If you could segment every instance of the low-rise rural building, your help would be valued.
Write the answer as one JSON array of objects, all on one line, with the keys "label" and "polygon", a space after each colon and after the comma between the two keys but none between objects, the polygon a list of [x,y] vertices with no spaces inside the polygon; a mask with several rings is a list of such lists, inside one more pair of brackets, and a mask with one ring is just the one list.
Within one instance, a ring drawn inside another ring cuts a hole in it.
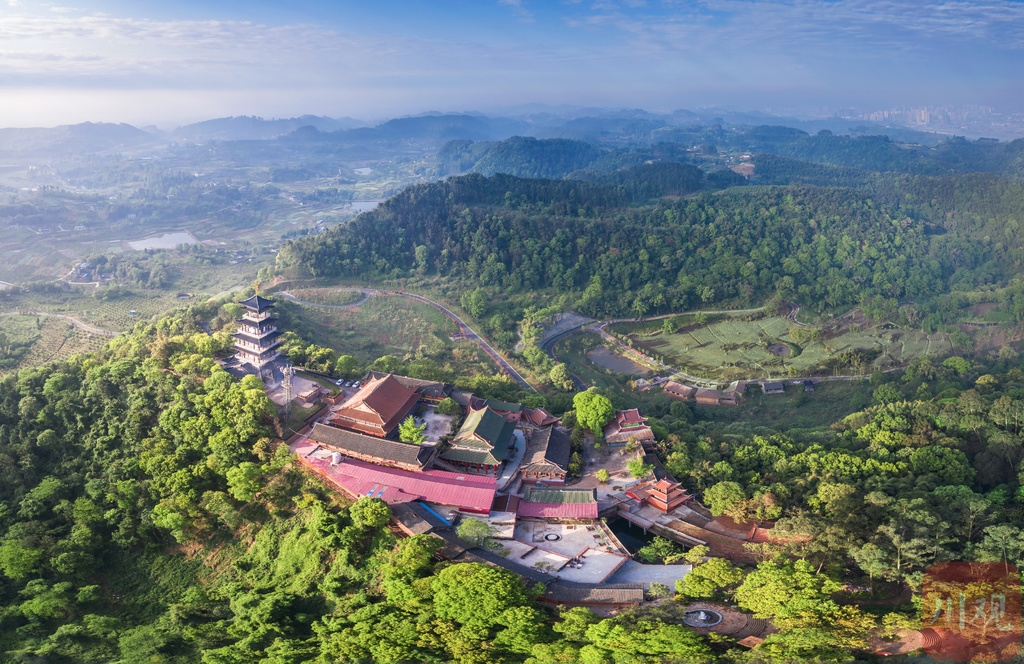
[{"label": "low-rise rural building", "polygon": [[699,388],[695,394],[695,400],[698,405],[713,406],[733,406],[738,405],[741,396],[736,392],[727,392],[709,388]]},{"label": "low-rise rural building", "polygon": [[686,385],[673,381],[667,381],[662,388],[663,393],[671,398],[682,400],[689,400],[693,398],[698,388],[692,386]]},{"label": "low-rise rural building", "polygon": [[501,465],[505,460],[510,449],[514,449],[512,443],[514,438],[515,424],[510,418],[485,405],[481,410],[471,410],[456,435],[439,455],[440,459],[469,473],[497,476]]},{"label": "low-rise rural building", "polygon": [[784,384],[781,381],[765,381],[761,383],[762,390],[764,394],[780,394],[785,392]]},{"label": "low-rise rural building", "polygon": [[537,482],[553,485],[561,485],[565,483],[571,451],[570,432],[559,426],[549,426],[532,432],[528,439],[524,458],[520,467],[524,483]]},{"label": "low-rise rural building", "polygon": [[625,445],[631,437],[642,443],[655,440],[655,435],[647,423],[647,419],[642,416],[639,410],[634,408],[622,411],[617,411],[614,417],[604,428],[603,432],[606,443],[611,446]]}]

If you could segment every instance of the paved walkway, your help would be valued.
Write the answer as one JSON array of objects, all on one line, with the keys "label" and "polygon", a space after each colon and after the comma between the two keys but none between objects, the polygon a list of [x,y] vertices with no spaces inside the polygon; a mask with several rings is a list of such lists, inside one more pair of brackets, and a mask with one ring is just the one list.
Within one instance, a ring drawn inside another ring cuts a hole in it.
[{"label": "paved walkway", "polygon": [[643,583],[646,589],[654,582],[661,583],[669,587],[674,594],[676,581],[685,577],[692,569],[692,565],[667,565],[645,564],[632,560],[628,560],[611,577],[606,580],[607,583]]},{"label": "paved walkway", "polygon": [[514,437],[516,448],[515,454],[512,460],[507,463],[501,475],[497,480],[497,489],[500,491],[504,490],[516,474],[524,456],[526,447],[525,436],[521,430],[516,429],[514,433]]}]

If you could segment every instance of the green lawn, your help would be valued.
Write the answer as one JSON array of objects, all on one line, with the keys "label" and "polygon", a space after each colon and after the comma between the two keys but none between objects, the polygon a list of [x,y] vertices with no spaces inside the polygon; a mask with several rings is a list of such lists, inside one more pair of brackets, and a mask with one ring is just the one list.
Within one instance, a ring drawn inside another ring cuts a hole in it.
[{"label": "green lawn", "polygon": [[639,347],[656,355],[663,356],[669,364],[689,373],[725,380],[778,376],[792,370],[798,375],[811,375],[832,372],[825,370],[825,363],[832,357],[847,351],[877,352],[879,356],[871,368],[886,368],[904,364],[917,357],[928,355],[941,355],[953,351],[948,337],[945,333],[928,334],[920,330],[908,330],[879,326],[859,330],[855,327],[837,328],[831,335],[827,331],[819,342],[795,341],[795,326],[785,317],[771,317],[758,320],[724,319],[703,325],[690,324],[673,333],[635,331],[632,337]]},{"label": "green lawn", "polygon": [[359,306],[346,309],[329,309],[299,305],[285,301],[280,303],[281,329],[293,331],[312,343],[334,349],[339,354],[353,355],[363,366],[384,355],[394,355],[402,358],[429,357],[455,375],[494,374],[496,367],[475,343],[468,341],[452,342],[449,336],[458,330],[454,323],[434,307],[404,297],[375,295]]}]

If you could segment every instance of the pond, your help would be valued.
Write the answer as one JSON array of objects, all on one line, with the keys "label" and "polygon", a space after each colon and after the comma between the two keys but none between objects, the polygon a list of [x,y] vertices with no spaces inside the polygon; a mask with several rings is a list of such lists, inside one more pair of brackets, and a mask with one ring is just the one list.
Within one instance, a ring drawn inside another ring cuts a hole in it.
[{"label": "pond", "polygon": [[651,371],[642,365],[618,354],[604,346],[598,346],[586,351],[586,356],[592,362],[608,370],[628,375],[646,375]]},{"label": "pond", "polygon": [[629,552],[630,554],[634,554],[654,539],[654,535],[650,533],[645,533],[643,528],[639,527],[624,519],[620,518],[616,518],[608,520],[608,526],[622,544]]},{"label": "pond", "polygon": [[184,244],[189,245],[198,243],[198,241],[189,231],[180,231],[178,232],[166,233],[140,240],[128,242],[129,247],[134,250],[159,249],[173,249],[179,245]]}]

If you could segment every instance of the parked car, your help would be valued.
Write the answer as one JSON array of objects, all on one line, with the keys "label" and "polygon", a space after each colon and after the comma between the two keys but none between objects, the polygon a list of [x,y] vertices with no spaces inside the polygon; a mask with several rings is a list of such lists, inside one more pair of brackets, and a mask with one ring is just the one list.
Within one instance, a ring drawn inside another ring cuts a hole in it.
[{"label": "parked car", "polygon": [[335,380],[335,384],[340,387],[344,386],[345,382],[344,379],[340,379],[336,381]]},{"label": "parked car", "polygon": [[353,383],[353,381],[349,380],[347,381],[345,381],[345,387],[352,387]]},{"label": "parked car", "polygon": [[353,383],[353,387],[359,388],[361,386],[361,382],[360,381],[356,381]]}]

